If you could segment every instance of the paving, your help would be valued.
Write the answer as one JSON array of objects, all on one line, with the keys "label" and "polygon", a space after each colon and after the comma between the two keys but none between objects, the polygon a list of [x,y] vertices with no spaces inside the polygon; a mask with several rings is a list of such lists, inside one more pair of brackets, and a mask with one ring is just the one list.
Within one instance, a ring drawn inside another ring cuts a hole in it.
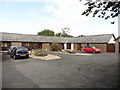
[{"label": "paving", "polygon": [[30,59],[23,59],[13,60],[13,58],[10,58],[6,53],[2,53],[2,78],[2,87],[5,88],[114,88],[118,87],[118,54],[112,53],[106,53],[87,55],[74,55],[55,53],[51,53],[54,54],[61,57],[61,59],[55,60],[47,61],[36,59],[28,58]]}]

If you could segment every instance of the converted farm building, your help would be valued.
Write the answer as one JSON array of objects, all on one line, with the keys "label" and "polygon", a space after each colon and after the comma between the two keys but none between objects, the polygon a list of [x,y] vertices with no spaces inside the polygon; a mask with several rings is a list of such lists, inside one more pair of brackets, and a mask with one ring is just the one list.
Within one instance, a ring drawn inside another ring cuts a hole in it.
[{"label": "converted farm building", "polygon": [[28,48],[29,50],[34,49],[44,49],[49,50],[50,45],[54,42],[56,42],[60,44],[63,50],[64,49],[69,49],[78,51],[82,51],[82,47],[86,46],[87,45],[92,45],[96,47],[101,49],[103,53],[104,52],[115,52],[115,40],[114,42],[115,37],[114,34],[108,34],[94,35],[79,37],[63,37],[47,36],[43,36],[33,35],[23,34],[9,33],[5,33],[1,32],[0,35],[1,40],[2,44],[2,49],[4,50],[8,48],[12,45],[13,46],[24,46]]}]

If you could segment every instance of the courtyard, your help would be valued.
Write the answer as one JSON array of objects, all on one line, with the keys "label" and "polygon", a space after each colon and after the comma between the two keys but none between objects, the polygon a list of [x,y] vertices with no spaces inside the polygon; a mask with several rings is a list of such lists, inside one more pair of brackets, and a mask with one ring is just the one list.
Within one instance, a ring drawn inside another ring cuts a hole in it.
[{"label": "courtyard", "polygon": [[27,59],[23,59],[13,60],[13,58],[10,58],[8,54],[5,53],[0,53],[1,54],[2,54],[2,87],[5,88],[114,88],[118,87],[118,54],[112,53],[104,53],[88,55],[74,55],[70,54],[54,53],[50,52],[51,54],[56,55],[61,57],[61,59],[52,60],[50,61],[46,61],[38,59],[33,59],[31,58]]}]

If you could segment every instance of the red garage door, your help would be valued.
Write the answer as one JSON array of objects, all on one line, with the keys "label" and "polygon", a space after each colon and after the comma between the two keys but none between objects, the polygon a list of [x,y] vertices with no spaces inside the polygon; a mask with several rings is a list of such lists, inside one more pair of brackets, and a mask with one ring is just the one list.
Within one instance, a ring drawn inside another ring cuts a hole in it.
[{"label": "red garage door", "polygon": [[107,47],[107,52],[115,52],[115,44],[108,44]]}]

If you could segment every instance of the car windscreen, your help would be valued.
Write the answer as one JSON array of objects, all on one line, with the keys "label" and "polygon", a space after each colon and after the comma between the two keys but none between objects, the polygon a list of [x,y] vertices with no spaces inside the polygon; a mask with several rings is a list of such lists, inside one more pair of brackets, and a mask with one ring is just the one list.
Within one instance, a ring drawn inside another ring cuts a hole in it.
[{"label": "car windscreen", "polygon": [[11,50],[17,46],[11,46],[10,49]]},{"label": "car windscreen", "polygon": [[24,47],[19,47],[18,46],[17,51],[24,51],[22,50],[28,51],[28,49]]},{"label": "car windscreen", "polygon": [[91,48],[97,48],[95,46],[91,46]]}]

